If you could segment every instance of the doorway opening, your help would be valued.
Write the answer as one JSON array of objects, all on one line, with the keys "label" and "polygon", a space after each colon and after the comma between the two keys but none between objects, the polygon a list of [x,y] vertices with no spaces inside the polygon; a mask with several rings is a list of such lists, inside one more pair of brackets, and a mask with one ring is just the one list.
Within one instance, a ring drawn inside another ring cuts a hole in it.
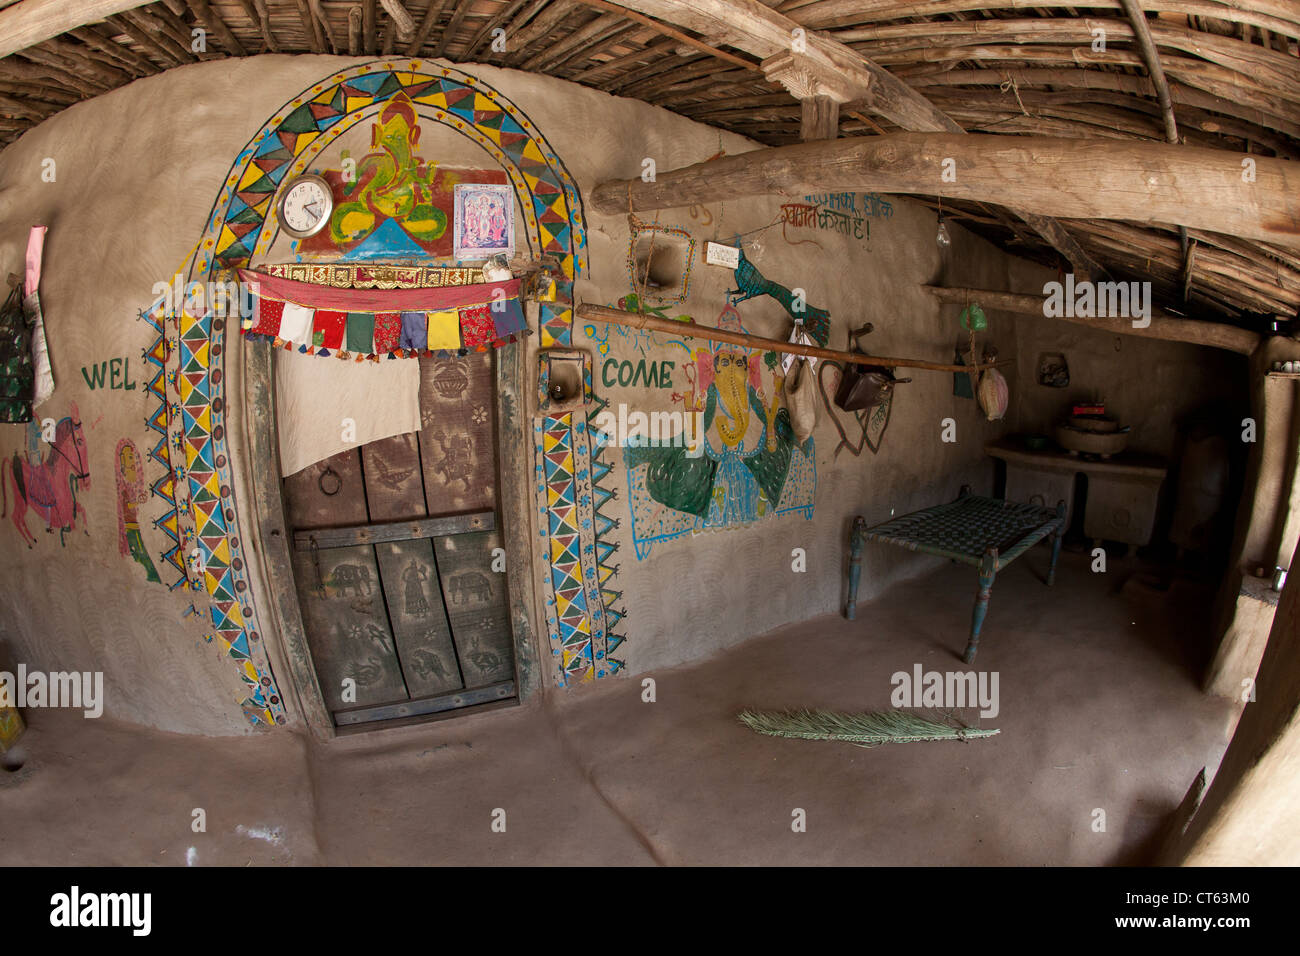
[{"label": "doorway opening", "polygon": [[449,712],[518,698],[516,666],[509,614],[505,554],[499,518],[493,353],[474,353],[464,356],[420,359],[420,431],[374,441],[334,455],[282,480],[294,580],[306,638],[326,709],[337,727],[351,727]]}]

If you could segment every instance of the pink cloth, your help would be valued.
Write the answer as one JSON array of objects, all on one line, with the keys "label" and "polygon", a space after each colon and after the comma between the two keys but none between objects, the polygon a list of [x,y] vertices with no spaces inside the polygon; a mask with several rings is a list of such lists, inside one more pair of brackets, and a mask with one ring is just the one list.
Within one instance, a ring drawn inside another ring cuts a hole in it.
[{"label": "pink cloth", "polygon": [[35,379],[34,385],[33,408],[39,406],[53,395],[55,386],[39,301],[38,290],[42,264],[43,244],[47,227],[39,225],[31,227],[26,255],[26,269],[24,310],[33,327],[30,347]]}]

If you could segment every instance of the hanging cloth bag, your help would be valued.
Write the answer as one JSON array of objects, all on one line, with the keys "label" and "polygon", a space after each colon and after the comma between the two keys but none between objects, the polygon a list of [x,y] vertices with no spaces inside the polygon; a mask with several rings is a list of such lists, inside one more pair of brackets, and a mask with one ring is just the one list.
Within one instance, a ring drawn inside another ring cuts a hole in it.
[{"label": "hanging cloth bag", "polygon": [[786,379],[785,390],[787,408],[790,414],[792,429],[798,444],[803,445],[813,433],[816,425],[817,411],[816,407],[817,390],[813,383],[815,377],[811,372],[811,365],[807,360],[799,359]]}]

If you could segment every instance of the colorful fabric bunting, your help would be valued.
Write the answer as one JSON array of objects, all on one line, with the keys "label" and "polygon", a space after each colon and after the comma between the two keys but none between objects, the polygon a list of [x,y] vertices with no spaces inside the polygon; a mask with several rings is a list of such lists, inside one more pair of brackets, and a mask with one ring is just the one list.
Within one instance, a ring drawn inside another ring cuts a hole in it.
[{"label": "colorful fabric bunting", "polygon": [[346,347],[349,352],[355,353],[368,354],[375,351],[375,335],[378,317],[367,313],[348,313],[346,323]]},{"label": "colorful fabric bunting", "polygon": [[427,348],[428,332],[428,321],[426,313],[422,312],[401,312],[402,330],[399,345],[401,349],[408,349],[423,350]]},{"label": "colorful fabric bunting", "polygon": [[456,311],[429,312],[428,319],[428,348],[435,350],[458,350],[461,346],[460,318]]},{"label": "colorful fabric bunting", "polygon": [[374,314],[374,346],[373,350],[375,354],[388,354],[398,347],[400,341],[401,325],[401,317],[399,313],[391,312]]},{"label": "colorful fabric bunting", "polygon": [[495,332],[488,305],[471,308],[461,309],[460,314],[462,347],[483,352],[492,342],[495,336]]},{"label": "colorful fabric bunting", "polygon": [[315,310],[304,306],[292,303],[286,303],[283,310],[280,328],[278,333],[281,338],[300,345],[310,344]]},{"label": "colorful fabric bunting", "polygon": [[498,309],[493,306],[492,313],[497,339],[504,339],[525,331],[526,323],[522,307],[517,299],[506,299],[503,304],[504,308]]},{"label": "colorful fabric bunting", "polygon": [[[527,324],[519,298],[520,281],[499,282],[383,290],[320,286],[271,275],[241,270],[240,277],[252,286],[255,296],[253,313],[241,323],[243,333],[273,342],[275,346],[311,354],[357,360],[414,356],[427,351],[482,351],[514,341],[519,334],[528,334]],[[385,306],[394,311],[378,311]]]},{"label": "colorful fabric bunting", "polygon": [[314,317],[312,345],[332,350],[342,349],[348,313],[335,311],[317,310]]},{"label": "colorful fabric bunting", "polygon": [[284,303],[278,301],[256,298],[255,301],[253,326],[249,331],[256,334],[278,336],[281,328]]}]

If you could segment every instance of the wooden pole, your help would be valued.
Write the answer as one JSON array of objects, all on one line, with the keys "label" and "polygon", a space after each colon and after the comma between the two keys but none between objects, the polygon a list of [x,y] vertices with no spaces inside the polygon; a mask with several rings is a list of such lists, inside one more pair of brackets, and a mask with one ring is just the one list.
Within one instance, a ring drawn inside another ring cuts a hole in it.
[{"label": "wooden pole", "polygon": [[702,325],[692,322],[685,322],[591,304],[581,304],[574,311],[578,318],[670,333],[676,335],[732,344],[754,349],[761,349],[821,359],[828,359],[857,364],[894,368],[901,367],[950,372],[970,372],[995,367],[995,362],[974,366],[942,364],[920,360],[875,356],[861,353],[810,346]]},{"label": "wooden pole", "polygon": [[[1054,318],[1091,327],[1101,331],[1225,349],[1249,356],[1260,342],[1260,335],[1249,330],[1203,320],[1180,318],[1153,308],[1150,317],[1150,325],[1146,327],[1133,327],[1131,319],[1108,317],[1079,317],[1059,316]],[[925,289],[942,302],[956,304],[978,302],[982,307],[1045,318],[1044,309],[1045,295],[1019,294],[972,288],[949,288],[926,285]]]},{"label": "wooden pole", "polygon": [[801,100],[801,138],[805,141],[832,140],[838,138],[839,103],[830,97],[823,95],[814,95]]},{"label": "wooden pole", "polygon": [[[1156,46],[1151,34],[1145,13],[1137,0],[1119,0],[1128,18],[1149,76],[1156,93],[1163,119],[1166,141],[1172,144],[1179,143],[1178,130],[1170,90]],[[1184,262],[1183,302],[1187,301],[1190,295],[1193,264],[1193,259],[1186,226],[1179,226],[1180,246]]]},{"label": "wooden pole", "polygon": [[[946,198],[995,202],[1037,215],[1181,225],[1300,248],[1300,164],[1254,155],[1157,143],[944,133],[898,133],[761,149],[660,173],[652,183],[637,179],[603,182],[592,192],[592,206],[605,215],[674,208],[764,194],[800,195],[813,192],[852,191],[931,195],[940,190]],[[940,180],[945,167],[954,170],[955,181]]]}]

